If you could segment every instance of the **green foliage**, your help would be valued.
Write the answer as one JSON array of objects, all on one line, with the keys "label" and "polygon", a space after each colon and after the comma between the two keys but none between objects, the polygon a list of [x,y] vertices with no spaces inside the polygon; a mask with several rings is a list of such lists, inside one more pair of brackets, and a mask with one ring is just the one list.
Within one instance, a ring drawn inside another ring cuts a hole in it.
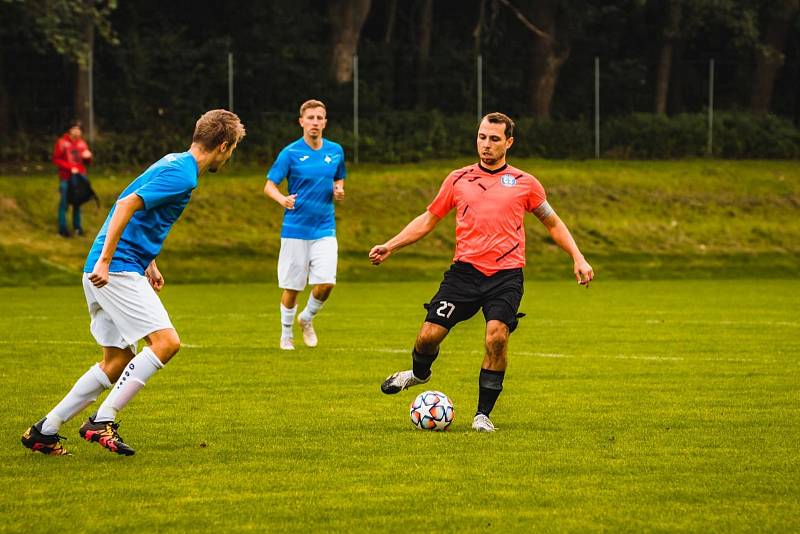
[{"label": "green foliage", "polygon": [[[611,282],[600,279],[587,291],[569,282],[527,284],[521,310],[528,313],[511,339],[505,387],[492,414],[498,433],[483,436],[469,429],[478,393],[477,377],[483,355],[483,321],[480,315],[454,329],[445,341],[429,384],[390,396],[378,392],[379,383],[393,371],[409,368],[412,343],[437,282],[373,284],[341,283],[315,321],[321,344],[288,355],[276,348],[280,333],[279,290],[273,284],[165,286],[161,296],[185,346],[120,413],[122,435],[138,452],[125,459],[78,438],[77,429],[92,408],[62,426],[72,458],[51,458],[22,449],[18,435],[49,411],[101,354],[89,332],[89,320],[78,278],[65,288],[0,288],[0,356],[4,394],[0,396],[0,462],[5,488],[0,503],[2,532],[96,531],[101,520],[122,532],[536,532],[795,532],[800,511],[800,436],[797,281]],[[407,406],[423,386],[444,391],[455,403],[455,421],[447,433],[429,433],[412,429]]]},{"label": "green foliage", "polygon": [[[708,118],[706,114],[683,114],[672,117],[654,114],[634,114],[626,116],[612,118],[603,124],[601,134],[603,154],[617,158],[652,159],[665,159],[703,156],[707,154],[708,132]],[[714,114],[713,135],[713,154],[719,157],[735,159],[755,158],[794,159],[800,157],[800,131],[789,120],[772,115],[759,115],[746,112],[722,112]]]},{"label": "green foliage", "polygon": [[[360,118],[359,161],[366,162],[399,163],[473,155],[476,120],[473,116],[432,111],[379,113]],[[701,157],[707,155],[707,114],[683,114],[670,117],[662,115],[639,113],[611,118],[601,124],[601,149],[603,156],[618,159],[671,159]],[[745,112],[724,112],[715,114],[714,129],[714,156],[732,159],[762,158],[773,159],[800,159],[800,130],[786,119],[772,115],[756,115]],[[146,129],[131,135],[112,130],[99,133],[95,145],[96,161],[117,167],[150,162],[166,153],[188,147],[191,140],[191,122],[187,119],[179,129],[171,115],[162,117],[155,114]],[[514,156],[559,159],[594,157],[594,130],[589,121],[555,120],[538,120],[523,116],[516,120]],[[263,165],[271,161],[286,144],[302,135],[293,113],[262,113],[243,118],[249,134],[235,157],[240,162]],[[53,139],[21,133],[17,137],[0,144],[0,161],[40,165],[49,160]],[[344,118],[331,122],[325,135],[343,145],[352,160],[355,145],[351,121]]]},{"label": "green foliage", "polygon": [[110,16],[117,7],[117,0],[2,0],[7,4],[13,4],[20,8],[26,29],[39,37],[31,40],[32,44],[42,50],[44,41],[60,55],[68,57],[85,67],[87,65],[90,46],[86,39],[86,25],[91,23],[101,38],[113,45],[120,43],[110,21]]},{"label": "green foliage", "polygon": [[515,142],[512,149],[514,154],[527,157],[537,157],[558,159],[586,157],[593,153],[593,131],[586,121],[558,120],[541,120],[525,117],[515,121]]},{"label": "green foliage", "polygon": [[750,158],[754,157],[771,158],[800,158],[800,131],[791,122],[784,118],[769,114],[763,115],[725,112],[715,115],[714,136],[714,154],[726,158]]},{"label": "green foliage", "polygon": [[612,157],[619,158],[654,159],[663,159],[700,156],[705,153],[707,131],[703,116],[699,114],[685,114],[670,118],[664,115],[639,113],[621,117],[613,117],[601,125],[601,150]]}]

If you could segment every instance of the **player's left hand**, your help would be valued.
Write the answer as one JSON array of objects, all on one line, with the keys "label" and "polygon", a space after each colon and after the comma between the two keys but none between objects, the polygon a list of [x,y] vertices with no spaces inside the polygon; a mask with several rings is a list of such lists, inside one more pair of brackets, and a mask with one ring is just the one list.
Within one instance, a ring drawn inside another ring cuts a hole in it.
[{"label": "player's left hand", "polygon": [[591,281],[594,277],[594,273],[591,265],[582,258],[580,258],[574,262],[574,274],[579,285],[582,285],[588,288]]},{"label": "player's left hand", "polygon": [[345,196],[345,193],[344,188],[342,184],[334,184],[333,194],[334,198],[336,201],[340,201],[344,200]]},{"label": "player's left hand", "polygon": [[109,264],[100,260],[98,260],[88,278],[91,283],[97,288],[101,288],[108,283],[109,275]]},{"label": "player's left hand", "polygon": [[154,265],[150,265],[145,272],[145,275],[152,288],[157,292],[160,292],[164,285],[164,279],[157,267]]},{"label": "player's left hand", "polygon": [[391,253],[388,247],[384,245],[376,245],[370,250],[369,256],[370,262],[374,265],[379,265],[387,259]]}]

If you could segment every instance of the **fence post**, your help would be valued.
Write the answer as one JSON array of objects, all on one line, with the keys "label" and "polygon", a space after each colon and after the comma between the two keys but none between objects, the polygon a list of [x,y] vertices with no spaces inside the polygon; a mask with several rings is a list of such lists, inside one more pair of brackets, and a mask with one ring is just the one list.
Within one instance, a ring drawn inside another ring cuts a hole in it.
[{"label": "fence post", "polygon": [[359,83],[358,60],[358,56],[354,54],[353,59],[353,124],[354,146],[354,163],[359,164],[359,125],[358,121],[359,109]]},{"label": "fence post", "polygon": [[90,50],[88,57],[88,90],[89,112],[89,139],[90,145],[94,146],[95,136],[94,111],[93,82],[93,50]]},{"label": "fence post", "polygon": [[482,102],[483,98],[483,90],[482,86],[483,82],[483,72],[482,55],[478,53],[476,62],[477,76],[477,120],[480,121],[483,116]]},{"label": "fence post", "polygon": [[228,101],[229,99],[228,110],[234,113],[234,57],[232,52],[228,52]]},{"label": "fence post", "polygon": [[599,160],[600,156],[600,100],[599,96],[600,86],[600,70],[599,57],[595,56],[595,78],[594,82],[595,88],[594,102],[595,114],[594,120],[595,146],[595,158]]},{"label": "fence post", "polygon": [[712,57],[709,64],[709,88],[708,103],[709,101],[708,110],[708,137],[707,154],[710,158],[713,154],[713,123],[714,101],[714,73],[715,71],[714,60]]}]

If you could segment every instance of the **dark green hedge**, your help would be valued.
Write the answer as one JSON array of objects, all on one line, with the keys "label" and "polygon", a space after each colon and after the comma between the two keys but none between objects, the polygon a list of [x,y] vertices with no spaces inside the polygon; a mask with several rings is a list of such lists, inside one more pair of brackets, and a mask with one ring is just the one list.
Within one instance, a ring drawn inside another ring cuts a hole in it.
[{"label": "dark green hedge", "polygon": [[[475,153],[476,117],[432,112],[383,112],[360,118],[359,161],[395,163],[471,155]],[[666,159],[705,156],[707,151],[707,116],[703,114],[684,114],[671,117],[649,114],[633,114],[604,120],[601,127],[601,152],[603,157],[621,159]],[[713,135],[713,157],[732,158],[800,159],[800,130],[787,120],[773,115],[755,115],[743,112],[725,112],[715,115]],[[590,120],[538,120],[522,117],[516,120],[514,155],[550,158],[588,158],[594,156],[594,130]],[[114,166],[139,165],[146,164],[171,151],[182,150],[189,145],[191,132],[187,129],[179,130],[172,124],[163,122],[153,126],[150,130],[133,134],[107,131],[98,136],[93,148],[98,163]],[[281,147],[300,136],[301,132],[293,114],[263,114],[244,118],[249,134],[237,155],[237,160],[245,163],[266,164],[273,159]],[[48,165],[54,138],[19,134],[14,138],[0,142],[0,164]],[[344,146],[351,161],[355,147],[351,118],[332,118],[327,134]]]}]

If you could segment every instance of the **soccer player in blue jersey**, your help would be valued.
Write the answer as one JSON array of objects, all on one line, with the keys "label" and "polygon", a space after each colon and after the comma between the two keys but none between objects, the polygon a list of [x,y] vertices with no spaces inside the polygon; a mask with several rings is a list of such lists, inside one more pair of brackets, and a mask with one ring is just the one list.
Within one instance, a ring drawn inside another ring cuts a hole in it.
[{"label": "soccer player in blue jersey", "polygon": [[[163,287],[164,281],[155,261],[172,226],[180,216],[198,184],[198,177],[208,171],[214,173],[226,163],[246,131],[236,114],[219,109],[207,112],[197,121],[190,148],[186,152],[168,154],[150,167],[122,192],[94,241],[84,266],[83,287],[91,319],[91,332],[103,350],[103,360],[81,376],[67,395],[41,420],[29,428],[21,437],[24,447],[50,455],[68,455],[58,433],[62,425],[95,401],[105,389],[112,389],[97,411],[79,429],[80,436],[118,454],[133,455],[134,451],[118,434],[117,414],[158,370],[162,368],[180,349],[180,339],[156,293]],[[136,355],[136,344],[143,338],[146,346]]]},{"label": "soccer player in blue jersey", "polygon": [[[278,283],[283,290],[280,307],[282,330],[279,347],[285,350],[294,350],[293,327],[297,309],[296,302],[298,293],[309,283],[314,286],[304,309],[297,317],[306,347],[315,347],[318,342],[312,321],[330,295],[336,281],[338,247],[336,235],[333,200],[344,200],[344,180],[346,175],[343,149],[340,145],[322,137],[327,122],[325,105],[320,100],[308,100],[301,105],[299,123],[303,130],[303,136],[283,149],[268,172],[264,193],[285,208],[281,237],[281,247],[278,262]],[[288,195],[284,195],[277,187],[285,178],[288,182]]]}]

